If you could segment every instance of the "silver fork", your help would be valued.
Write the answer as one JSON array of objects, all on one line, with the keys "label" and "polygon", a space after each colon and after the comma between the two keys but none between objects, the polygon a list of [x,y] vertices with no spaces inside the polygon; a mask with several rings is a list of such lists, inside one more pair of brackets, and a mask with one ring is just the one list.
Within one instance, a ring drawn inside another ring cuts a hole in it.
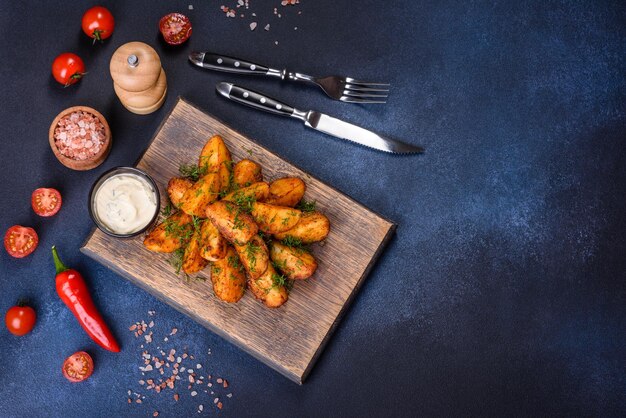
[{"label": "silver fork", "polygon": [[317,85],[331,98],[349,103],[360,103],[364,104],[377,103],[386,103],[390,85],[386,83],[366,82],[347,77],[332,76],[324,77],[314,77],[302,73],[279,70],[244,60],[208,52],[194,52],[189,55],[189,60],[194,64],[202,68],[231,73],[253,75],[262,75],[279,78],[285,80],[300,81]]}]

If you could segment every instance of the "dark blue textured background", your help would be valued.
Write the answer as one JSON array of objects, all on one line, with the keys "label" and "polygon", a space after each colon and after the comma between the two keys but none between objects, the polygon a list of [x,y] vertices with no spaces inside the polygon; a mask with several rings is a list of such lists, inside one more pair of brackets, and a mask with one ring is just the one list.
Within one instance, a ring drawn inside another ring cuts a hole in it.
[{"label": "dark blue textured background", "polygon": [[[42,241],[33,256],[17,261],[0,250],[0,313],[21,297],[30,297],[40,318],[32,334],[18,339],[0,329],[0,416],[151,416],[156,409],[163,416],[195,415],[201,402],[206,416],[217,413],[210,396],[190,398],[186,389],[178,389],[182,399],[175,404],[170,393],[146,395],[143,405],[126,405],[126,390],[138,390],[139,341],[126,329],[154,308],[159,336],[177,326],[176,348],[187,346],[210,373],[228,378],[233,397],[224,401],[223,416],[262,416],[559,415],[621,415],[626,409],[626,149],[626,13],[622,2],[537,1],[533,2],[408,2],[304,0],[297,8],[281,9],[279,0],[249,0],[260,26],[253,33],[247,28],[252,19],[226,19],[218,7],[235,1],[156,1],[104,2],[116,16],[116,33],[103,45],[92,46],[80,30],[81,15],[93,3],[4,1],[0,5],[0,76],[3,100],[0,105],[1,231],[16,223],[36,227]],[[131,165],[180,94],[316,176],[399,224],[398,232],[372,272],[307,381],[299,387],[78,252],[92,226],[86,207],[88,188],[99,174],[115,165]],[[263,90],[299,107],[318,109],[427,148],[425,156],[395,158],[307,131],[297,123],[239,107],[214,95],[214,84],[225,79]],[[188,65],[186,55],[194,49],[217,51],[316,74],[347,74],[358,78],[388,80],[394,87],[388,105],[363,107],[332,102],[313,89],[263,80],[205,72]],[[131,115],[116,101],[107,66],[115,47],[133,39],[148,42],[160,53],[168,79],[168,98],[163,108],[150,116]],[[59,165],[48,146],[48,127],[57,112],[72,105],[91,105],[108,117],[115,144],[106,163],[90,172],[74,172]],[[91,342],[56,295],[49,247],[56,243],[65,262],[84,272],[96,301],[124,348],[120,354],[107,353]],[[77,85],[65,90],[52,81],[48,69],[56,53],[74,50],[85,59],[89,75]],[[161,15],[176,10],[189,14],[195,27],[191,41],[178,49],[167,48],[157,36],[156,25]],[[84,384],[71,385],[60,375],[61,360],[78,349],[87,349],[96,359],[96,373]],[[64,195],[63,209],[52,219],[37,218],[30,208],[30,192],[41,186],[57,187]],[[277,5],[284,18],[272,16]]]}]

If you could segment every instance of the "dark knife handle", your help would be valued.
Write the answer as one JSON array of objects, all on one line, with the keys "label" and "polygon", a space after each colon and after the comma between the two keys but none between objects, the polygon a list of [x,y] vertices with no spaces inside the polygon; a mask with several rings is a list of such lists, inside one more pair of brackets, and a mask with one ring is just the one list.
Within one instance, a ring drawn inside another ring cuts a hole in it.
[{"label": "dark knife handle", "polygon": [[276,75],[280,76],[280,71],[270,69],[269,67],[237,58],[227,56],[208,52],[205,52],[202,61],[202,67],[213,70],[238,74],[255,75]]},{"label": "dark knife handle", "polygon": [[247,89],[230,83],[222,82],[219,82],[216,87],[217,92],[223,96],[232,100],[251,107],[271,113],[284,116],[296,116],[301,113],[293,107],[272,98],[262,93]]}]

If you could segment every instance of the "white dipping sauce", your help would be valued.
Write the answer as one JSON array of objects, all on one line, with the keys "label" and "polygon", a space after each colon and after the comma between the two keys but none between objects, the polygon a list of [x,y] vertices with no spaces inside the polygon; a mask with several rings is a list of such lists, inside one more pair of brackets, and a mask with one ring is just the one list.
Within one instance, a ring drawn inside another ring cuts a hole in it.
[{"label": "white dipping sauce", "polygon": [[112,232],[120,234],[131,234],[145,227],[152,219],[157,209],[155,192],[150,184],[144,178],[130,174],[117,174],[104,181],[97,190],[94,199],[95,212],[98,219]]}]

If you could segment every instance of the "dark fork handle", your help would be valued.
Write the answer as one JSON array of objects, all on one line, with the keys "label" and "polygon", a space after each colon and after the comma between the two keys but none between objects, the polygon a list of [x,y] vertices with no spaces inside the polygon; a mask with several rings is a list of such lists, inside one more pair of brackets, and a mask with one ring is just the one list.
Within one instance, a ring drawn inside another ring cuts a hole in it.
[{"label": "dark fork handle", "polygon": [[270,68],[261,64],[255,63],[240,59],[219,54],[216,54],[205,52],[202,61],[202,67],[213,70],[231,73],[251,75],[269,75],[281,77],[281,71]]}]

